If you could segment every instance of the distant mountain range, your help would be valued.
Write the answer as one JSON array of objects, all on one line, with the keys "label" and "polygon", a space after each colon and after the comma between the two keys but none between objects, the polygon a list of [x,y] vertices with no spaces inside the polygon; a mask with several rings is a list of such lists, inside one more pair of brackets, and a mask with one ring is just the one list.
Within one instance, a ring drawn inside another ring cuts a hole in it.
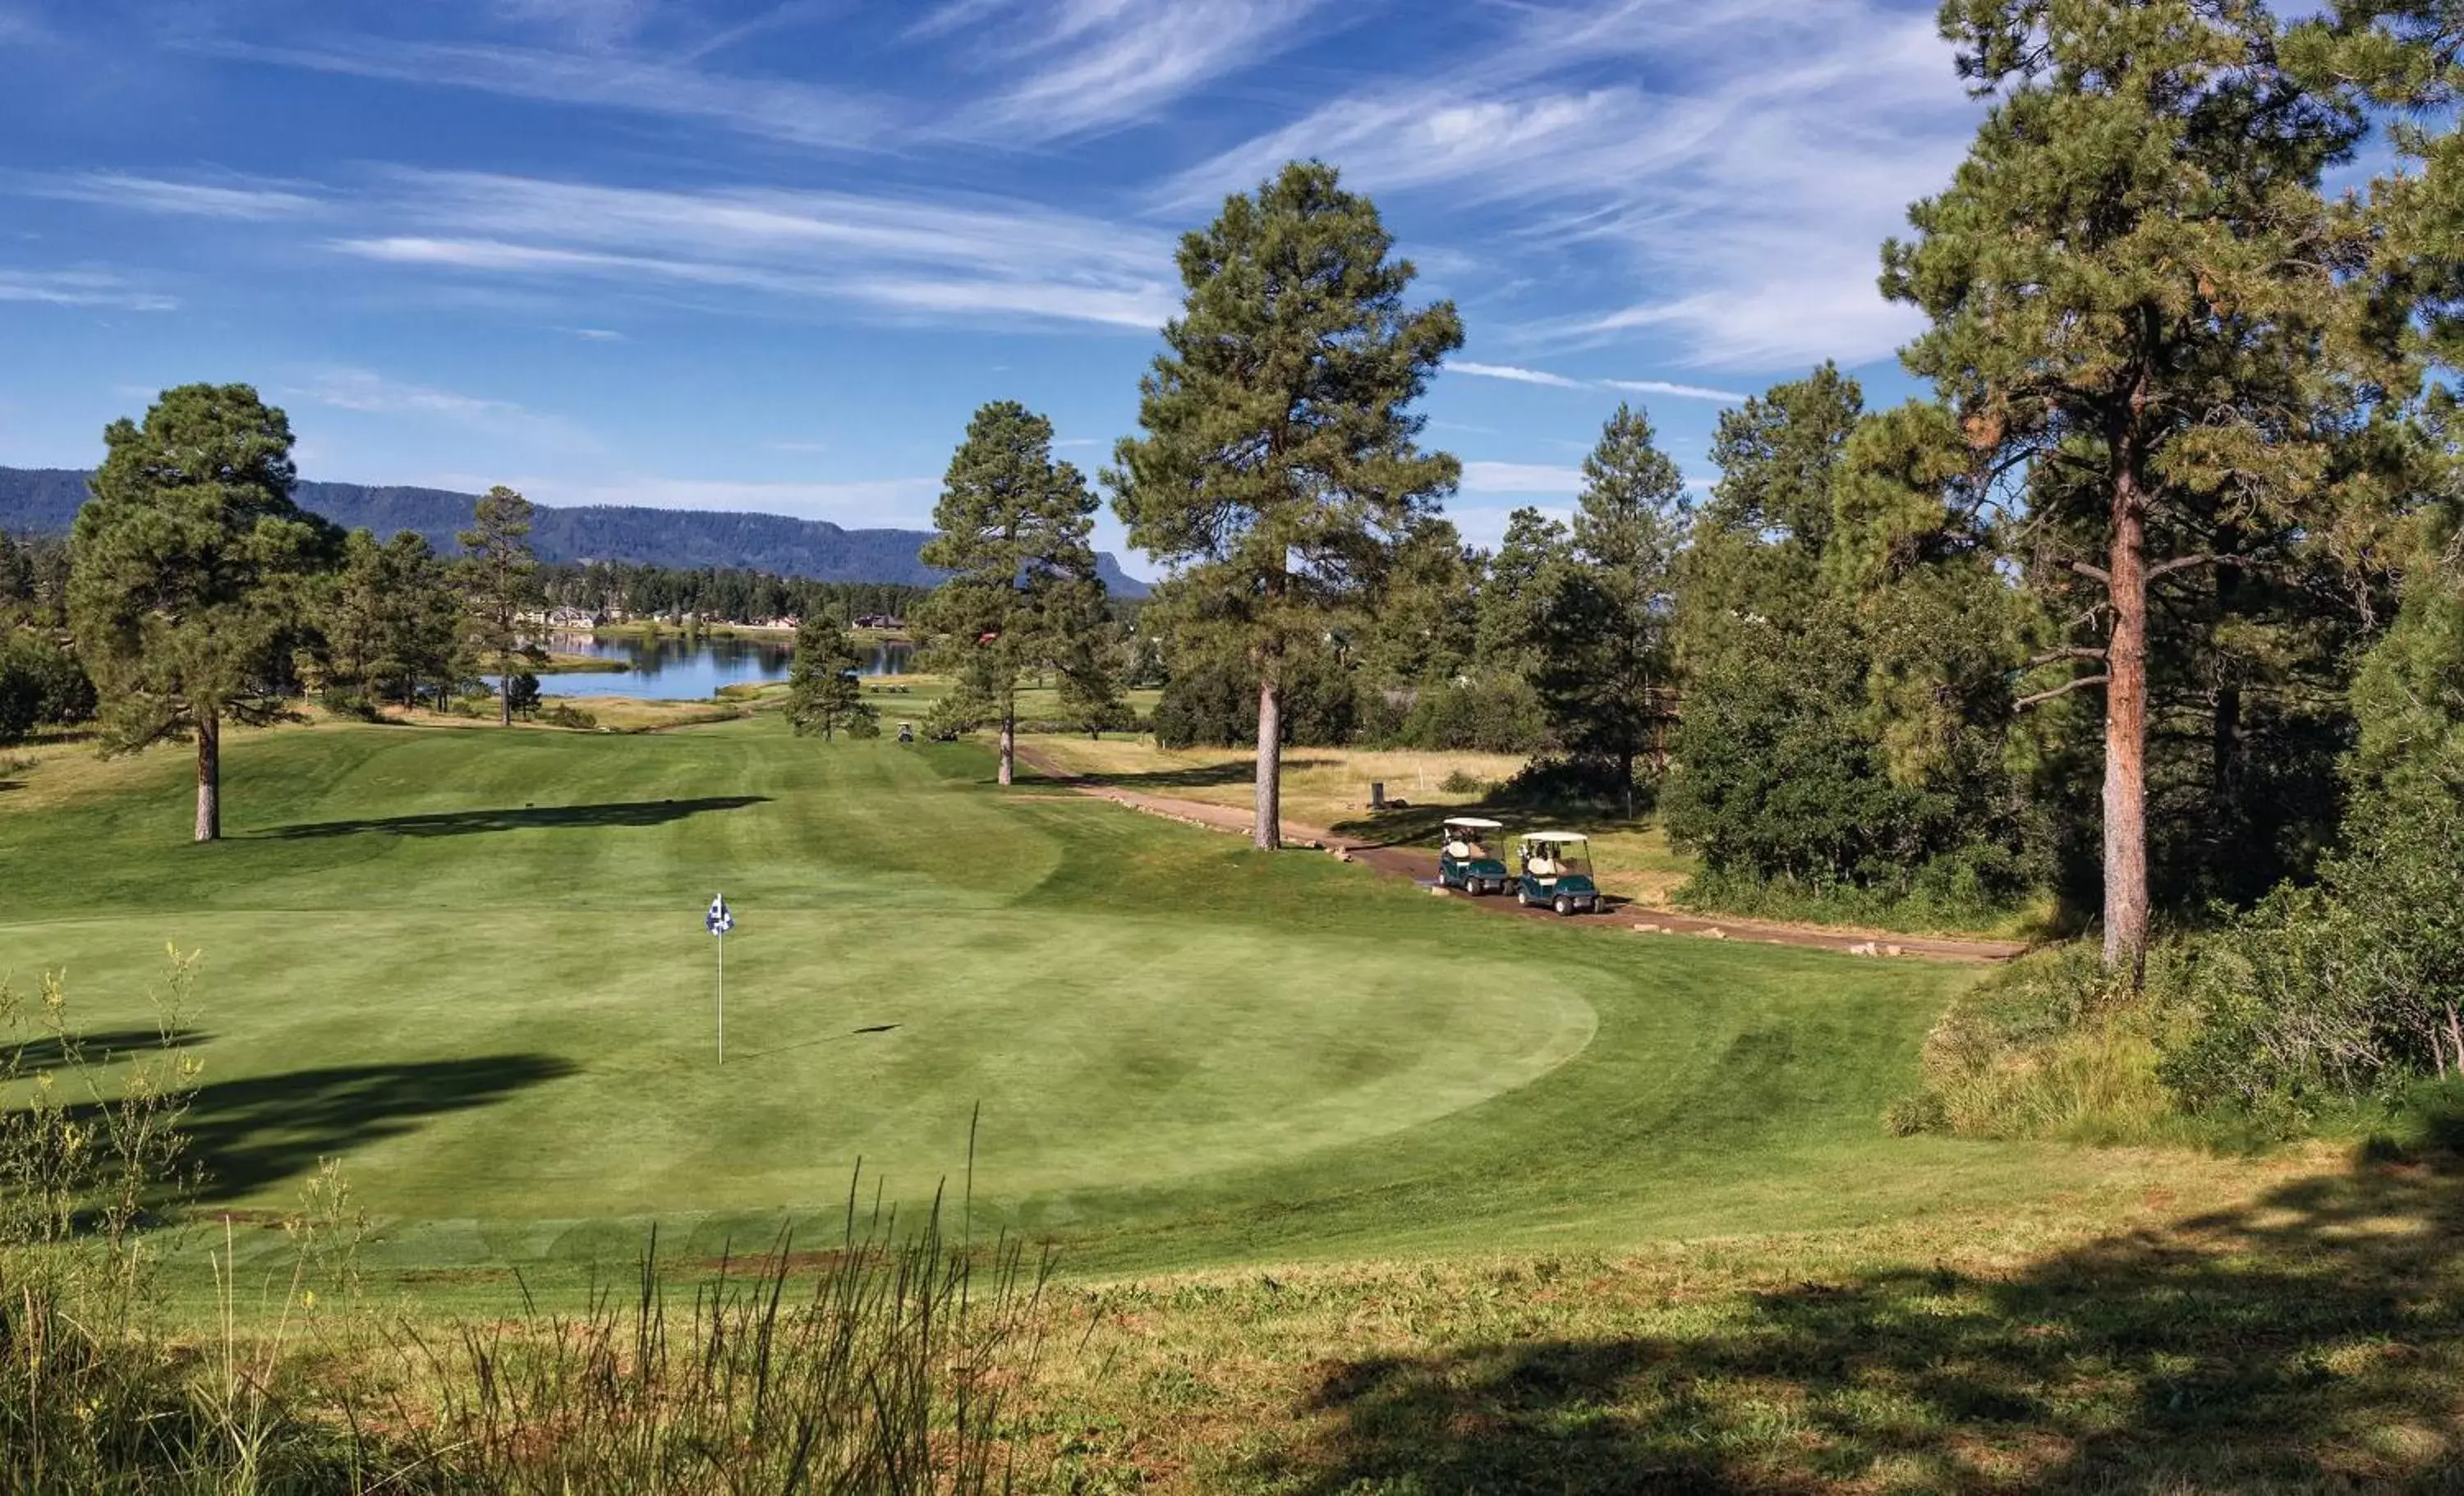
[{"label": "distant mountain range", "polygon": [[[603,561],[678,567],[745,568],[817,581],[933,585],[941,576],[916,559],[930,532],[891,529],[847,529],[832,523],[766,514],[608,506],[553,507],[536,506],[532,542],[541,560],[551,561]],[[347,529],[367,528],[384,538],[403,529],[420,533],[442,552],[456,549],[455,533],[472,523],[476,495],[431,489],[302,481],[294,493],[298,504]],[[85,471],[0,468],[0,532],[65,536],[87,495]],[[1124,573],[1112,555],[1099,556],[1100,574],[1114,596],[1144,598],[1149,586]]]}]

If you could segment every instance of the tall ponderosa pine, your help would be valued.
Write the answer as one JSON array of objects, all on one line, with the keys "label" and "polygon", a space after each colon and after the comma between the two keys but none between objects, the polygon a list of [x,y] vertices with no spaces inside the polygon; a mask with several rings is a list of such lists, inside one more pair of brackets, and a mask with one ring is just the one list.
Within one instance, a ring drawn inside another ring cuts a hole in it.
[{"label": "tall ponderosa pine", "polygon": [[348,537],[342,566],[336,579],[325,627],[331,675],[338,686],[369,705],[388,699],[410,707],[424,683],[445,692],[459,671],[460,606],[447,567],[422,536],[405,530],[380,544],[369,531],[359,530]]},{"label": "tall ponderosa pine", "polygon": [[1966,77],[1995,100],[1951,187],[1910,209],[1917,240],[1885,246],[1884,292],[1925,309],[1934,325],[1903,353],[1908,369],[1936,382],[1981,463],[2026,491],[2011,544],[2071,635],[2042,659],[2067,675],[2032,696],[2103,687],[2103,905],[2107,964],[2138,970],[2150,917],[2146,808],[2151,591],[2191,583],[2194,569],[2238,560],[2237,533],[2267,529],[2299,506],[2325,458],[2313,425],[2350,242],[2316,189],[2322,169],[2349,151],[2356,127],[2272,67],[2273,23],[2253,0],[1948,0],[1941,17]]},{"label": "tall ponderosa pine", "polygon": [[107,452],[74,524],[70,612],[79,654],[101,694],[104,752],[132,752],[171,737],[191,736],[197,752],[196,841],[220,837],[220,737],[223,722],[262,723],[278,719],[295,686],[292,650],[304,640],[303,595],[310,578],[328,563],[340,537],[293,502],[292,433],[283,411],[264,405],[250,386],[193,385],[166,390],[141,424],[118,420],[105,430]]},{"label": "tall ponderosa pine", "polygon": [[1478,596],[1475,655],[1484,671],[1526,679],[1537,671],[1540,630],[1547,612],[1549,583],[1566,557],[1570,541],[1564,525],[1536,508],[1525,507],[1511,511],[1501,545],[1488,561]]},{"label": "tall ponderosa pine", "polygon": [[500,725],[510,726],[514,716],[512,685],[517,674],[546,660],[543,650],[524,641],[520,616],[538,604],[537,562],[529,541],[533,519],[532,506],[520,493],[497,484],[477,501],[473,527],[456,535],[467,556],[463,565],[469,646],[499,679]]},{"label": "tall ponderosa pine", "polygon": [[1621,404],[1583,464],[1585,483],[1573,520],[1570,559],[1555,574],[1540,629],[1537,683],[1557,738],[1573,757],[1615,767],[1620,795],[1633,811],[1636,761],[1648,752],[1658,765],[1675,698],[1670,629],[1675,567],[1692,509],[1680,470],[1656,445],[1647,416]]},{"label": "tall ponderosa pine", "polygon": [[1213,225],[1184,236],[1177,259],[1187,291],[1184,315],[1162,329],[1166,347],[1141,384],[1141,437],[1121,441],[1107,478],[1132,542],[1177,569],[1147,616],[1165,623],[1199,657],[1241,659],[1258,700],[1255,844],[1280,847],[1281,696],[1291,658],[1320,644],[1380,570],[1380,560],[1459,480],[1456,459],[1418,449],[1423,419],[1409,409],[1444,356],[1462,344],[1462,325],[1450,302],[1414,309],[1403,301],[1416,269],[1389,256],[1393,242],[1369,200],[1341,190],[1333,167],[1296,162],[1251,195],[1232,196]]},{"label": "tall ponderosa pine", "polygon": [[786,714],[796,736],[821,735],[828,742],[841,731],[858,738],[878,736],[877,711],[864,699],[859,675],[861,661],[851,637],[836,619],[817,614],[800,622],[790,670]]},{"label": "tall ponderosa pine", "polygon": [[1105,626],[1104,594],[1089,539],[1097,502],[1075,466],[1051,459],[1052,423],[1015,402],[1001,401],[979,408],[951,462],[933,518],[937,535],[919,553],[922,562],[951,573],[918,610],[918,623],[934,638],[933,652],[947,671],[981,683],[1000,734],[999,782],[1013,782],[1019,686],[1023,673],[1049,671],[1073,680],[1069,705],[1084,712],[1116,699],[1098,637]]}]

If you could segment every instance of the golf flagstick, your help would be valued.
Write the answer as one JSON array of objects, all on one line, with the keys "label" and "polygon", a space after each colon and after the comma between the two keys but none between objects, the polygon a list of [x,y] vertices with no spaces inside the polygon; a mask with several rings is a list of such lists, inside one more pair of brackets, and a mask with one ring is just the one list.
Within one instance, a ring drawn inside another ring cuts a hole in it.
[{"label": "golf flagstick", "polygon": [[716,939],[716,949],[715,1008],[716,1050],[716,1062],[723,1066],[724,1052],[724,1016],[723,994],[724,969],[724,937],[733,925],[733,916],[721,894],[715,896],[706,916],[706,928]]}]

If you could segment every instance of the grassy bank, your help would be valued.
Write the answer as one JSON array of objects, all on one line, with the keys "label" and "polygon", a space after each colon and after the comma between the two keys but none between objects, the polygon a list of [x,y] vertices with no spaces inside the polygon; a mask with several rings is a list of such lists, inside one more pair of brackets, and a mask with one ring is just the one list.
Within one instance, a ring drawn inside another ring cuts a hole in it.
[{"label": "grassy bank", "polygon": [[[684,1254],[833,1228],[857,1159],[891,1198],[920,1199],[960,1166],[969,1116],[982,1105],[978,1219],[1058,1243],[1077,1273],[1856,1224],[2103,1178],[2112,1165],[2051,1149],[1888,1138],[1877,1119],[1914,1081],[1918,1042],[1969,972],[1490,919],[1307,852],[1262,857],[1226,839],[1045,790],[997,791],[982,746],[799,741],[771,715],[649,736],[342,725],[232,735],[223,845],[188,845],[187,763],[169,754],[101,763],[65,747],[0,794],[0,968],[63,968],[98,1027],[124,1028],[165,941],[203,950],[200,1126],[216,1210],[280,1211],[321,1157],[341,1157],[377,1222],[370,1267],[480,1298],[508,1291],[515,1264],[570,1282],[634,1254],[654,1220]],[[729,1064],[713,1064],[712,950],[699,912],[722,889],[740,914],[728,949]]]}]

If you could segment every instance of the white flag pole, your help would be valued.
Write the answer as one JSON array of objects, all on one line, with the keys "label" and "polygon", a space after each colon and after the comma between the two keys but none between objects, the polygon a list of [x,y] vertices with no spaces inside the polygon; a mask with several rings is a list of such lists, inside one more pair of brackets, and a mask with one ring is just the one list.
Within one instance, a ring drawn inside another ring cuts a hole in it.
[{"label": "white flag pole", "polygon": [[717,935],[715,943],[717,948],[715,1007],[716,1030],[716,1062],[723,1066],[724,1047],[723,968],[723,958],[725,932],[722,927]]}]

